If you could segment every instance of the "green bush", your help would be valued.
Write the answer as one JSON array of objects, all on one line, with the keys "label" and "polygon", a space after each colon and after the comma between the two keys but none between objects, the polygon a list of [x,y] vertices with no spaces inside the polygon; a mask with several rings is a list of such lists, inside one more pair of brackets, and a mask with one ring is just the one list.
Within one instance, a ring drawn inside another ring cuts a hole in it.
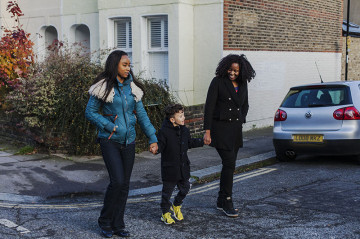
[{"label": "green bush", "polygon": [[30,154],[34,152],[34,147],[32,146],[27,145],[27,146],[22,147],[19,151],[14,154],[16,155],[23,155]]},{"label": "green bush", "polygon": [[[32,68],[28,79],[21,79],[21,83],[18,89],[10,93],[7,98],[8,103],[11,107],[7,112],[21,118],[20,126],[30,130],[35,135],[38,142],[47,149],[52,150],[64,150],[71,154],[100,154],[99,146],[95,141],[97,134],[96,128],[87,121],[84,114],[86,105],[89,99],[88,90],[96,76],[104,69],[99,63],[91,61],[89,55],[84,54],[84,50],[79,47],[74,47],[61,43],[57,43],[55,47],[50,48],[51,50],[48,56],[43,62],[34,64]],[[146,91],[146,95],[143,101],[149,117],[157,130],[161,124],[163,116],[163,107],[173,101],[173,100],[166,86],[156,81],[150,80],[144,80],[138,77],[144,83]],[[146,138],[137,125],[137,151],[146,150],[148,146]]]},{"label": "green bush", "polygon": [[98,152],[98,147],[95,143],[94,139],[96,134],[94,127],[87,122],[84,116],[84,111],[88,98],[88,89],[96,75],[101,71],[101,65],[89,61],[89,55],[84,54],[84,51],[80,48],[69,47],[58,43],[58,47],[52,47],[48,56],[43,62],[34,64],[28,79],[21,79],[21,86],[15,91],[11,92],[7,99],[12,107],[12,112],[22,116],[22,126],[37,132],[37,136],[45,147],[52,150],[65,149],[74,154],[90,154]]},{"label": "green bush", "polygon": [[[175,102],[175,98],[171,95],[168,87],[165,83],[155,80],[148,80],[142,79],[140,74],[137,78],[144,84],[145,88],[145,96],[143,99],[143,103],[150,119],[152,123],[157,130],[160,128],[162,123],[165,116],[164,109],[166,106]],[[139,125],[137,123],[136,128],[137,135],[136,140],[136,151],[139,152],[143,151],[148,150],[149,145],[148,144],[148,140],[141,130]]]}]

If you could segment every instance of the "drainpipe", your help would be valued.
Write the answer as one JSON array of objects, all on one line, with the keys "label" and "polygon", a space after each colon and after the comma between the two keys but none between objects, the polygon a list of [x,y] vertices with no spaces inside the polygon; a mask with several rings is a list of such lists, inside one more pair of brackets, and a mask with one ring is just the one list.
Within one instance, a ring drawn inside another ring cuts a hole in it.
[{"label": "drainpipe", "polygon": [[350,0],[348,0],[347,9],[347,23],[346,40],[346,57],[345,74],[345,81],[347,81],[348,75],[348,61],[349,61],[348,57],[349,47],[348,48],[350,38],[349,33],[349,23],[350,19],[349,21],[350,9]]}]

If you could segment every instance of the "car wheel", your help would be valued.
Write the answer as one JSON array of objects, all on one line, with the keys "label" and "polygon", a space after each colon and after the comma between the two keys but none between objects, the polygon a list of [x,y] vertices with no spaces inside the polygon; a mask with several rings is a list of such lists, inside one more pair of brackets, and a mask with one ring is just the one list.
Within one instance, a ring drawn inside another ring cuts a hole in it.
[{"label": "car wheel", "polygon": [[291,153],[283,151],[276,151],[276,158],[281,162],[286,162],[295,160],[296,156],[295,152]]}]

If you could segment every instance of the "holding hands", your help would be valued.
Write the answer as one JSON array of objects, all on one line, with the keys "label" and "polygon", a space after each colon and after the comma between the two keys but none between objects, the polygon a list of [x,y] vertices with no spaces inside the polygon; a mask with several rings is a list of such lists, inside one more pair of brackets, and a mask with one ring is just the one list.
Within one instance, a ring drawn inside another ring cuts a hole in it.
[{"label": "holding hands", "polygon": [[154,154],[156,154],[158,150],[158,144],[157,143],[154,143],[150,144],[150,146],[149,151]]},{"label": "holding hands", "polygon": [[203,140],[204,138],[204,143],[205,145],[209,145],[211,143],[211,139],[210,130],[206,130],[204,136]]}]

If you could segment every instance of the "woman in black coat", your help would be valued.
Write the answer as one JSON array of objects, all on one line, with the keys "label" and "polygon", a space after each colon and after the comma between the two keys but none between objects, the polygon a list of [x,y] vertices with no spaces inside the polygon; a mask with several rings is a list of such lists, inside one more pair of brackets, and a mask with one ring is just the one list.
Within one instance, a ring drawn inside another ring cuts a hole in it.
[{"label": "woman in black coat", "polygon": [[245,121],[249,106],[248,103],[248,94],[247,83],[251,81],[255,76],[255,72],[250,64],[244,55],[239,55],[231,54],[221,59],[215,73],[216,77],[212,81],[209,88],[205,105],[204,122],[204,128],[205,132],[204,139],[204,143],[215,147],[222,160],[222,168],[220,180],[220,188],[217,201],[217,208],[221,210],[229,217],[237,217],[238,213],[234,208],[232,200],[233,176],[235,169],[236,158],[239,148],[243,146],[242,125]]}]

